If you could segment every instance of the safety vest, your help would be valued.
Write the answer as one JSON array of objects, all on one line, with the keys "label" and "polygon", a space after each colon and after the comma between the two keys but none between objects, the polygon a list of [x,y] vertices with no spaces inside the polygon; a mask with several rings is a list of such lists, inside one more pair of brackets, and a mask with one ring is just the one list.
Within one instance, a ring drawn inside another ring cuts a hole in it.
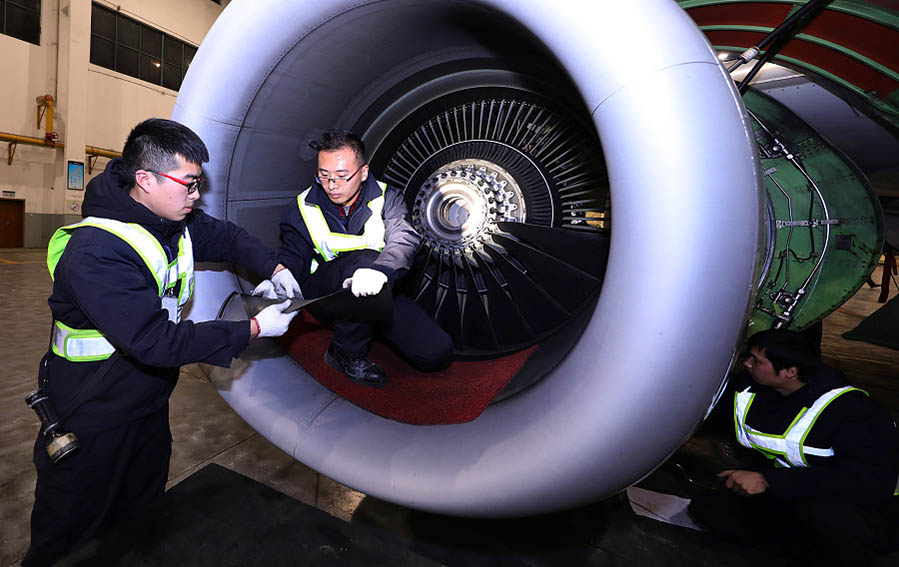
[{"label": "safety vest", "polygon": [[[320,208],[316,205],[306,204],[305,199],[312,189],[311,185],[297,197],[298,207],[311,239],[319,255],[326,262],[333,260],[342,252],[366,249],[381,251],[385,243],[385,226],[382,212],[385,204],[386,183],[378,182],[381,192],[379,196],[368,202],[368,206],[371,211],[371,217],[366,221],[362,234],[358,235],[332,232]],[[314,258],[310,267],[310,274],[316,271],[318,263]]]},{"label": "safety vest", "polygon": [[[55,279],[55,269],[75,229],[83,227],[92,227],[105,230],[119,237],[131,246],[146,264],[157,284],[161,305],[168,307],[164,298],[172,298],[169,310],[169,320],[179,323],[182,308],[192,295],[194,275],[194,262],[190,234],[186,227],[179,239],[177,257],[170,263],[160,242],[142,226],[135,223],[126,223],[101,217],[88,217],[78,223],[59,228],[51,238],[48,247],[47,263],[51,278]],[[115,351],[115,347],[97,329],[74,329],[57,320],[54,324],[51,346],[54,353],[73,362],[87,362],[107,359]],[[180,280],[181,284],[178,296],[174,297],[174,289]]]},{"label": "safety vest", "polygon": [[810,408],[803,408],[781,436],[758,431],[746,424],[746,418],[756,394],[750,393],[748,388],[736,394],[734,401],[734,418],[737,438],[740,444],[748,448],[756,449],[782,467],[807,467],[806,455],[829,457],[834,455],[833,448],[818,448],[805,445],[805,440],[817,419],[830,403],[843,394],[854,390],[865,391],[849,386],[829,390],[819,397]]}]

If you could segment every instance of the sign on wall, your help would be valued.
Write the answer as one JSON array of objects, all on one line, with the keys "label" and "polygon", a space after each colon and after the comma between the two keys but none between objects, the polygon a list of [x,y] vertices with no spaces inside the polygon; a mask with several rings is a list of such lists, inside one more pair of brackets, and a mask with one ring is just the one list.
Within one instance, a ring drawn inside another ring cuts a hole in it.
[{"label": "sign on wall", "polygon": [[69,161],[68,165],[67,188],[71,190],[84,190],[84,163],[76,161]]}]

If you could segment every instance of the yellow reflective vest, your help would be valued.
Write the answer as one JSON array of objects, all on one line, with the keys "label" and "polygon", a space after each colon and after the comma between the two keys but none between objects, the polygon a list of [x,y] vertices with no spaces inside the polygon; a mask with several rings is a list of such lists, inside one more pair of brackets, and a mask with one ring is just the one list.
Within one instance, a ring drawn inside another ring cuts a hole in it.
[{"label": "yellow reflective vest", "polygon": [[[170,263],[159,241],[141,225],[97,217],[88,217],[78,223],[59,228],[51,238],[48,247],[47,263],[51,278],[55,278],[55,269],[74,231],[83,227],[92,227],[104,230],[122,239],[132,247],[146,264],[156,282],[162,307],[165,302],[163,297],[170,297],[173,304],[169,310],[169,319],[176,323],[180,321],[181,311],[192,294],[194,277],[194,262],[192,245],[189,232],[186,227],[179,239],[177,257]],[[74,329],[57,320],[54,325],[51,347],[54,353],[72,362],[87,362],[107,359],[115,351],[115,347],[97,329]],[[173,291],[180,280],[180,293],[175,297]]]},{"label": "yellow reflective vest", "polygon": [[767,457],[774,460],[779,467],[807,467],[806,455],[828,457],[835,455],[832,447],[821,448],[808,446],[805,442],[815,422],[828,405],[842,395],[853,390],[864,391],[850,386],[833,389],[823,394],[813,403],[811,408],[803,408],[792,422],[784,433],[780,435],[758,431],[748,425],[746,419],[751,405],[755,398],[755,394],[749,392],[749,388],[737,393],[734,399],[734,418],[737,440],[745,447],[758,450]]},{"label": "yellow reflective vest", "polygon": [[[332,232],[319,206],[307,204],[305,199],[312,189],[311,185],[297,197],[297,205],[317,253],[326,262],[331,261],[343,252],[366,249],[371,249],[379,252],[384,248],[386,231],[383,215],[385,201],[386,183],[378,182],[381,192],[379,196],[369,201],[368,206],[372,213],[370,218],[366,221],[362,234],[354,235],[344,233]],[[314,272],[319,264],[314,258],[310,267],[310,273]]]}]

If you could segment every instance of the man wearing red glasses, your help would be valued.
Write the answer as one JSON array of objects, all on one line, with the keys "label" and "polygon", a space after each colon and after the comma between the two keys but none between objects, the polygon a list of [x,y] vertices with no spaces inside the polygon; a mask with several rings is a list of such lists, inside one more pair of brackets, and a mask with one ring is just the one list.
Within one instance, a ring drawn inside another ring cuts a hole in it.
[{"label": "man wearing red glasses", "polygon": [[[274,294],[280,297],[320,297],[347,287],[358,297],[379,295],[386,286],[393,286],[411,266],[421,239],[411,225],[402,193],[379,182],[369,173],[363,141],[351,132],[329,129],[311,145],[318,153],[314,183],[299,195],[282,219],[279,258],[302,285],[292,289],[275,282],[263,282],[253,293]],[[452,340],[418,304],[408,297],[398,295],[392,298],[392,318],[388,324],[373,322],[359,305],[352,311],[332,315],[334,334],[325,358],[326,363],[355,382],[368,387],[384,387],[387,381],[386,372],[368,358],[368,349],[374,333],[378,332],[420,370],[435,370],[448,365],[452,356]]]},{"label": "man wearing red glasses", "polygon": [[22,565],[50,565],[109,526],[161,501],[167,479],[171,447],[167,402],[176,384],[181,364],[199,362],[226,367],[246,348],[251,338],[284,334],[293,315],[282,313],[288,302],[266,308],[251,321],[194,322],[181,319],[181,311],[193,291],[194,261],[232,262],[269,277],[286,271],[274,254],[236,225],[210,217],[194,206],[202,188],[202,164],[210,159],[205,145],[193,131],[173,121],[152,118],[137,125],[128,136],[121,159],[115,159],[86,187],[82,222],[58,229],[48,245],[48,265],[54,284],[49,303],[54,321],[50,348],[40,363],[39,385],[60,416],[65,431],[75,433],[80,447],[63,457],[49,454],[45,433],[39,433],[33,454],[38,476],[31,522],[31,545]]}]

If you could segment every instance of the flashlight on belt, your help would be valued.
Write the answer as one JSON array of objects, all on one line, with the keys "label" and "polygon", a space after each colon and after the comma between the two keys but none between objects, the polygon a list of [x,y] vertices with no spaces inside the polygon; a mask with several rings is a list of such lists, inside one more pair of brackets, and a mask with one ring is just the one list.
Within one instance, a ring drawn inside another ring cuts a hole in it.
[{"label": "flashlight on belt", "polygon": [[57,415],[48,396],[41,388],[29,394],[25,399],[26,404],[36,412],[41,422],[41,431],[47,440],[46,449],[52,463],[56,463],[69,454],[73,453],[80,447],[75,433],[62,431],[59,417]]}]

